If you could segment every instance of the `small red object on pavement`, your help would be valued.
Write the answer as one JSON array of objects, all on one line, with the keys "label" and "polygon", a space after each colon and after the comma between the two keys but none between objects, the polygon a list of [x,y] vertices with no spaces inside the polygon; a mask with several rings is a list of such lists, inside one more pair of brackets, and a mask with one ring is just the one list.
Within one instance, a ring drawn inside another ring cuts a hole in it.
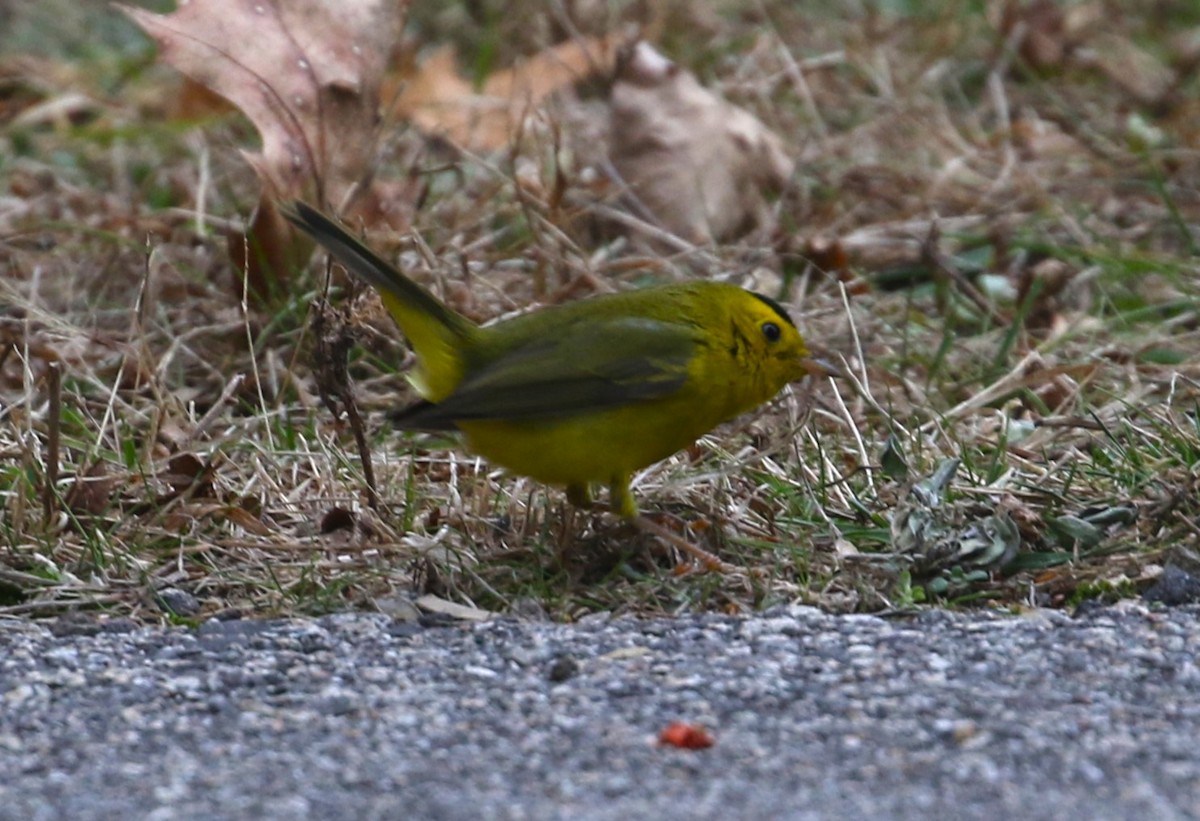
[{"label": "small red object on pavement", "polygon": [[659,735],[658,742],[660,746],[671,746],[683,749],[705,749],[713,746],[715,742],[713,736],[701,726],[678,721],[673,722],[663,729]]}]

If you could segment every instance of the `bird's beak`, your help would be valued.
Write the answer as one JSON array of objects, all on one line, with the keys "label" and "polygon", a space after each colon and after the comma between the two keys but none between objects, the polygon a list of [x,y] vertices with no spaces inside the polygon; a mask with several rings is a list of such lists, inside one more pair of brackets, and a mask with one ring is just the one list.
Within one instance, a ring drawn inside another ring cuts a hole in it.
[{"label": "bird's beak", "polygon": [[801,360],[801,366],[808,375],[815,377],[823,377],[844,378],[845,374],[843,370],[838,366],[832,363],[827,356],[808,356]]}]

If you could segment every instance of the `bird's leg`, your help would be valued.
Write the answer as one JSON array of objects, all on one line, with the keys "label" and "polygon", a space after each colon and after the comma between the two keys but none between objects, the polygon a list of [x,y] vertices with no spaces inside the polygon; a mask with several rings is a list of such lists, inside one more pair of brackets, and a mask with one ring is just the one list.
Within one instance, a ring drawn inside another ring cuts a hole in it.
[{"label": "bird's leg", "polygon": [[566,487],[566,493],[568,501],[573,505],[584,510],[591,508],[593,504],[593,500],[589,486],[585,483],[580,484],[571,484]]},{"label": "bird's leg", "polygon": [[610,496],[610,505],[612,510],[624,519],[632,521],[638,518],[639,513],[629,485],[631,477],[627,474],[618,474],[611,477],[609,486]]}]

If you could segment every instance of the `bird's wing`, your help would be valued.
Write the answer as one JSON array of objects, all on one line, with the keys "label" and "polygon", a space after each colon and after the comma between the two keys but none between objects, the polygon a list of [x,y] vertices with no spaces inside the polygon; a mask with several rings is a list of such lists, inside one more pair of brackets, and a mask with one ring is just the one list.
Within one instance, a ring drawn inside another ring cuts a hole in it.
[{"label": "bird's wing", "polygon": [[589,317],[571,326],[555,328],[552,332],[508,351],[469,374],[447,398],[437,403],[420,402],[391,417],[402,429],[449,430],[464,420],[498,420],[515,421],[562,418],[665,396],[679,389],[688,378],[688,367],[697,346],[693,327],[686,324],[636,317],[599,318]]}]

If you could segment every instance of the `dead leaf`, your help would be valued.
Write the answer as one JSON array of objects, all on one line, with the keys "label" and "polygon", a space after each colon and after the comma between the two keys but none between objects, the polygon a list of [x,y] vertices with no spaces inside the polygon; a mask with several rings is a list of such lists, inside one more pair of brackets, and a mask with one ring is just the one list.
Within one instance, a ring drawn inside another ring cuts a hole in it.
[{"label": "dead leaf", "polygon": [[209,498],[215,494],[212,483],[216,473],[214,466],[192,453],[184,452],[171,457],[165,470],[159,474],[159,479],[167,483],[173,489],[172,497],[188,492],[195,498]]},{"label": "dead leaf", "polygon": [[1095,67],[1113,83],[1140,104],[1150,106],[1160,104],[1174,87],[1175,73],[1155,56],[1123,36],[1115,34],[1106,34],[1097,37],[1080,56],[1080,63]]},{"label": "dead leaf", "polygon": [[177,451],[191,440],[191,429],[185,427],[179,418],[171,416],[163,419],[160,423],[157,431],[158,445],[164,446],[172,453]]},{"label": "dead leaf", "polygon": [[321,518],[318,529],[321,534],[327,534],[339,530],[352,530],[355,525],[355,517],[353,511],[340,506],[332,506]]},{"label": "dead leaf", "polygon": [[[818,275],[832,276],[845,285],[848,295],[859,296],[870,292],[872,287],[868,280],[856,274],[851,267],[849,253],[839,237],[823,235],[815,235],[807,239],[802,246],[801,255],[813,268]],[[790,237],[785,244],[790,244]]]},{"label": "dead leaf", "polygon": [[114,492],[120,480],[116,477],[110,475],[104,463],[99,461],[84,473],[77,476],[66,494],[65,503],[66,507],[78,516],[98,516],[104,513],[114,502],[113,498]]},{"label": "dead leaf", "polygon": [[26,126],[75,124],[95,114],[100,105],[77,90],[86,84],[77,65],[27,54],[13,54],[0,58],[0,123],[15,121]]},{"label": "dead leaf", "polygon": [[265,305],[286,286],[292,272],[302,265],[312,245],[305,237],[298,236],[276,208],[274,195],[265,188],[247,231],[231,231],[226,235],[227,252],[234,265],[234,292],[240,297],[244,294],[254,304]]},{"label": "dead leaf", "polygon": [[99,108],[98,104],[85,94],[74,92],[66,92],[30,106],[13,119],[13,127],[40,127],[47,126],[59,129],[64,129],[81,124],[95,116]]},{"label": "dead leaf", "polygon": [[1023,4],[1017,0],[1011,0],[1004,5],[999,28],[1001,33],[1007,38],[1017,37],[1017,49],[1024,63],[1036,71],[1060,66],[1070,45],[1064,35],[1065,20],[1062,11],[1054,0],[1037,0]]},{"label": "dead leaf", "polygon": [[394,111],[399,117],[410,121],[426,134],[439,137],[471,151],[493,151],[506,147],[522,129],[522,121],[553,94],[597,74],[612,74],[621,38],[615,34],[601,38],[582,38],[546,49],[514,66],[494,73],[488,77],[478,92],[463,78],[452,46],[439,48],[418,66],[402,66],[391,75],[384,88],[383,100],[396,99]]},{"label": "dead leaf", "polygon": [[1064,293],[1078,274],[1078,269],[1063,260],[1047,257],[1020,269],[1016,277],[1017,294],[1016,299],[1017,304],[1025,305],[1033,293],[1034,301],[1028,307],[1025,322],[1026,327],[1035,330],[1054,329],[1058,324],[1066,303],[1076,303],[1088,300],[1087,288],[1075,289],[1075,293]]},{"label": "dead leaf", "polygon": [[803,256],[814,265],[821,274],[833,274],[841,281],[848,281],[851,277],[849,269],[850,265],[848,253],[838,238],[825,235],[811,236],[805,243],[803,250]]},{"label": "dead leaf", "polygon": [[216,519],[224,519],[232,524],[241,528],[249,533],[259,536],[271,536],[274,531],[256,515],[243,507],[235,505],[225,505],[213,513]]},{"label": "dead leaf", "polygon": [[1021,158],[1028,161],[1041,160],[1062,160],[1080,156],[1086,149],[1077,139],[1065,131],[1058,123],[1038,116],[1036,111],[1031,108],[1023,108],[1013,119],[1011,133],[1014,145],[1020,153]]},{"label": "dead leaf", "polygon": [[[1040,72],[1061,68],[1065,61],[1084,40],[1096,23],[1102,20],[1105,12],[1100,3],[1082,3],[1065,6],[1054,0],[1007,0],[999,10],[999,16],[992,15],[992,22],[1007,41],[1011,39],[1025,65]],[[993,5],[988,11],[998,8]]]},{"label": "dead leaf", "polygon": [[229,100],[253,122],[263,141],[261,153],[245,155],[264,183],[286,198],[317,192],[319,199],[339,204],[351,185],[360,181],[374,152],[379,82],[400,27],[403,4],[390,0],[361,0],[337,4],[272,2],[268,0],[230,0],[224,3],[188,3],[166,16],[127,6],[119,7],[157,40],[164,61]]},{"label": "dead leaf", "polygon": [[837,537],[833,543],[833,551],[836,556],[840,557],[855,556],[859,555],[861,551],[851,542],[843,537]]},{"label": "dead leaf", "polygon": [[413,169],[403,180],[374,180],[370,190],[370,196],[362,198],[354,212],[355,218],[365,226],[388,228],[397,235],[410,229],[417,211],[428,193],[428,177]]},{"label": "dead leaf", "polygon": [[782,140],[753,115],[703,88],[694,76],[643,42],[636,44],[620,72],[612,92],[610,155],[627,188],[632,208],[685,239],[701,243],[732,238],[771,221],[765,193],[785,187],[795,168]]},{"label": "dead leaf", "polygon": [[189,77],[185,77],[182,86],[175,91],[168,103],[169,115],[174,119],[186,121],[197,121],[228,113],[231,109],[230,102],[206,86]]},{"label": "dead leaf", "polygon": [[426,594],[418,598],[414,603],[420,610],[462,621],[484,621],[494,618],[496,614],[489,611],[452,602],[430,594]]},{"label": "dead leaf", "polygon": [[380,82],[399,32],[406,4],[397,0],[354,0],[337,4],[270,0],[229,0],[223,3],[197,2],[181,4],[175,12],[164,16],[128,6],[118,6],[158,42],[161,59],[232,103],[252,121],[262,140],[261,152],[243,154],[263,184],[262,198],[248,236],[236,235],[229,240],[233,262],[250,268],[248,278],[257,296],[286,281],[295,265],[298,242],[267,205],[277,199],[302,198],[343,208],[354,195],[365,193],[376,149]]}]

